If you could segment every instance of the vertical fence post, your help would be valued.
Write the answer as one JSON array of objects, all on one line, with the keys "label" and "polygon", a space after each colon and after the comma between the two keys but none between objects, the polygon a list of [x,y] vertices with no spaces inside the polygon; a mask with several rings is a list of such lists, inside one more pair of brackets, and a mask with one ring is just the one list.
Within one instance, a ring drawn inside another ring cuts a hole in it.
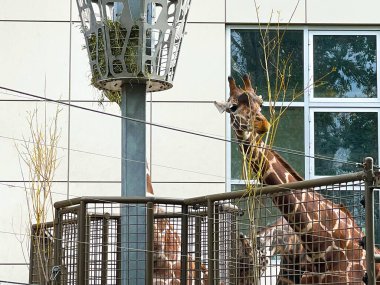
[{"label": "vertical fence post", "polygon": [[[117,232],[116,236],[117,242],[117,251],[116,255],[117,261],[116,266],[116,285],[121,285],[122,279],[121,281],[122,271],[122,264],[121,260],[122,256],[122,238],[121,240],[122,229],[121,225],[122,221],[120,216],[117,220]],[[121,211],[123,206],[121,205],[120,204]]]},{"label": "vertical fence post", "polygon": [[215,214],[214,203],[210,200],[208,200],[207,205],[207,221],[208,229],[207,234],[208,248],[208,284],[214,284],[214,238],[213,240],[214,234],[214,212]]},{"label": "vertical fence post", "polygon": [[215,279],[220,281],[219,268],[219,262],[220,258],[219,253],[220,244],[219,240],[220,236],[220,221],[221,213],[220,213],[222,208],[220,203],[217,203],[217,206],[215,206],[214,215],[215,216],[214,223],[214,242],[213,240],[214,248],[214,265]]},{"label": "vertical fence post", "polygon": [[147,235],[147,247],[146,245],[147,253],[146,274],[146,284],[148,285],[152,285],[153,283],[153,269],[154,261],[153,256],[154,252],[154,205],[152,202],[148,202],[147,205],[147,220],[146,218],[147,227],[146,231]]},{"label": "vertical fence post", "polygon": [[85,280],[86,276],[86,256],[85,252],[86,238],[86,204],[82,201],[80,204],[78,222],[78,244],[77,249],[78,247],[77,260],[77,269],[78,267],[77,276],[77,284],[80,285],[84,285],[86,284]]},{"label": "vertical fence post", "polygon": [[201,275],[202,277],[201,270],[201,265],[202,239],[202,219],[197,212],[194,219],[195,221],[195,227],[194,231],[195,239],[195,285],[200,285],[201,283]]},{"label": "vertical fence post", "polygon": [[[59,208],[58,210],[56,207],[55,211],[54,224],[54,239],[55,243],[54,244],[54,266],[58,266],[61,267],[62,260],[61,256],[62,252],[62,225]],[[52,285],[59,284],[60,284],[62,272],[62,267],[61,269],[61,274],[58,275],[56,279],[52,280]]]},{"label": "vertical fence post", "polygon": [[365,160],[365,211],[366,233],[366,267],[367,271],[368,285],[376,285],[375,272],[374,247],[374,191],[374,178],[373,163],[373,159],[368,156]]},{"label": "vertical fence post", "polygon": [[187,284],[188,256],[188,206],[183,204],[182,208],[181,227],[181,280],[181,284]]},{"label": "vertical fence post", "polygon": [[31,227],[31,235],[30,252],[30,256],[29,273],[29,283],[32,284],[34,280],[33,281],[34,268],[35,264],[34,266],[35,253],[34,255],[35,236],[35,232],[33,224]]},{"label": "vertical fence post", "polygon": [[109,238],[108,240],[109,234],[109,223],[110,215],[111,214],[105,213],[103,218],[102,221],[102,241],[101,262],[101,285],[107,285],[108,267],[108,250]]},{"label": "vertical fence post", "polygon": [[229,273],[230,271],[229,278],[230,284],[235,285],[237,284],[238,272],[238,267],[237,252],[238,248],[239,236],[237,230],[237,221],[236,214],[232,214],[231,221],[230,243],[230,251],[231,259],[229,262]]}]

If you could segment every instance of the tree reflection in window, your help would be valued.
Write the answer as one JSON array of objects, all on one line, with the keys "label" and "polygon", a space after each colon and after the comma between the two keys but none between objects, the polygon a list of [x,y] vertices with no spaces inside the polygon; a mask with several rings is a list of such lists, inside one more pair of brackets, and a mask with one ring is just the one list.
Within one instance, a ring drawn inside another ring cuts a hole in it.
[{"label": "tree reflection in window", "polygon": [[[335,112],[316,112],[314,116],[314,122],[315,126],[314,135],[315,148],[314,150],[317,157],[315,160],[315,175],[336,175],[356,171],[355,165],[345,162],[362,162],[364,157],[371,156],[377,161],[378,153],[378,140],[377,113],[373,112],[363,113],[365,112],[345,112],[341,113]],[[318,158],[318,156],[326,156],[326,158]]]},{"label": "tree reflection in window", "polygon": [[313,37],[314,49],[313,51],[314,55],[313,61],[314,69],[314,82],[322,79],[323,85],[314,89],[314,97],[335,98],[375,98],[377,93],[376,78],[376,35],[316,35]]},{"label": "tree reflection in window", "polygon": [[[263,95],[264,100],[268,101],[267,76],[266,78],[264,48],[266,51],[268,64],[268,70],[271,88],[272,98],[278,93],[278,101],[303,101],[303,78],[304,74],[303,63],[303,31],[297,30],[271,30],[267,31],[235,29],[231,31],[231,74],[241,85],[242,81],[240,79],[243,74],[249,73],[252,77],[254,86],[256,86],[259,94]],[[288,85],[284,99],[284,93],[280,90],[282,75],[285,75],[284,82]]]}]

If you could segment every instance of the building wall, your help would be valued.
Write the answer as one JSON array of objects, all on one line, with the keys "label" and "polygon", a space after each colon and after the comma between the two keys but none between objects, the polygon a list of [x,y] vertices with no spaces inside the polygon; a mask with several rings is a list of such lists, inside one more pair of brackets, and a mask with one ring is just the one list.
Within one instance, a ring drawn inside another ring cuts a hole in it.
[{"label": "building wall", "polygon": [[[298,2],[298,6],[290,22],[297,24],[378,24],[377,14],[380,4],[377,0],[349,1],[337,0],[333,1],[295,0],[257,0],[259,11],[257,16],[254,0],[193,0],[174,85],[170,90],[148,95],[147,110],[147,120],[179,128],[224,138],[226,134],[225,117],[217,112],[213,105],[213,100],[223,100],[226,95],[226,25],[231,24],[246,24],[269,21],[273,10],[272,21],[277,21],[277,10],[280,22],[288,22]],[[98,105],[97,100],[99,94],[90,84],[90,74],[84,42],[80,30],[75,1],[44,0],[28,1],[3,0],[0,12],[0,86],[30,93],[113,114],[120,114],[119,108],[114,104]],[[55,177],[53,197],[55,201],[78,196],[91,195],[120,195],[120,119],[60,105],[59,126],[61,133],[58,152],[59,164]],[[27,178],[27,168],[20,163],[16,146],[29,137],[27,113],[39,108],[39,122],[43,124],[45,110],[49,119],[57,108],[56,104],[39,102],[0,88],[0,158],[0,207],[2,214],[0,218],[0,280],[28,282],[27,254],[28,213],[23,180]],[[187,197],[225,191],[226,148],[224,142],[156,128],[148,128],[148,156],[155,191],[157,196]]]}]

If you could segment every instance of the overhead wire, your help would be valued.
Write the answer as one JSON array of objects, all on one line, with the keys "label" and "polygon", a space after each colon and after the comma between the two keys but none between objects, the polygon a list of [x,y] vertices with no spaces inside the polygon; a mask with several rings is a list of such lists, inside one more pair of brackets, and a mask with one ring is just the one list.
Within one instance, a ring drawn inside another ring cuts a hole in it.
[{"label": "overhead wire", "polygon": [[[181,131],[194,134],[197,135],[205,136],[204,134],[196,133],[190,131],[178,129],[177,128],[151,123],[139,120],[132,119],[141,123],[150,124],[161,127],[166,128],[177,131]],[[74,105],[69,103],[65,103],[65,105],[73,106],[74,107],[78,107],[82,109],[99,113],[106,115],[110,115],[115,117],[127,119],[131,119],[131,118],[116,115],[96,110]],[[46,98],[22,92],[21,93],[24,95],[29,95],[34,97],[42,101],[47,101],[56,103],[60,104],[64,102],[56,100]],[[236,141],[223,139],[206,135],[206,137],[207,137],[224,141],[228,142],[239,143]],[[78,151],[95,155],[107,156],[106,155],[98,154],[85,151],[75,150],[72,151]],[[21,92],[16,90],[9,89],[5,89],[12,92]],[[120,159],[124,159],[124,158],[108,156],[106,157],[110,157]],[[176,168],[172,168],[178,170],[189,171],[187,170],[180,169]],[[144,163],[146,162],[134,161],[140,163]],[[203,174],[205,173],[196,172],[199,174]],[[13,139],[8,137],[7,137],[7,139]],[[58,193],[63,195],[65,195],[62,193]],[[72,198],[75,195],[71,195]],[[208,175],[210,174],[206,174],[204,175]],[[221,177],[223,176],[219,176],[217,177]],[[107,201],[103,201],[101,202],[105,202]],[[354,164],[357,165],[357,163]],[[333,160],[336,161],[338,160]],[[161,166],[164,167],[166,166]]]},{"label": "overhead wire", "polygon": [[[147,121],[129,117],[110,113],[81,106],[74,104],[65,102],[61,100],[57,100],[24,92],[9,88],[0,86],[0,89],[15,93],[36,99],[39,101],[46,101],[52,103],[64,105],[83,110],[116,118],[127,120],[138,123],[149,125],[156,127],[187,134],[206,138],[220,141],[242,145],[250,146],[251,144],[239,142],[237,139],[228,139],[205,133],[188,130],[166,125]],[[345,164],[353,165],[357,165],[361,163],[361,162],[342,160],[336,159],[332,157],[323,155],[307,155],[305,152],[276,146],[271,147],[267,146],[259,146],[255,146],[262,149],[270,150],[274,150],[283,153],[291,154],[305,157],[314,159],[318,159]],[[8,93],[4,93],[8,95],[20,97],[22,96]]]},{"label": "overhead wire", "polygon": [[35,284],[20,282],[16,281],[4,280],[0,280],[0,284],[4,283],[7,284],[23,285],[39,285],[37,284],[33,283]]},{"label": "overhead wire", "polygon": [[[180,129],[173,127],[158,124],[121,116],[116,115],[92,109],[79,106],[69,103],[65,103],[61,101],[51,99],[22,92],[5,88],[6,90],[19,93],[25,95],[33,97],[43,101],[53,102],[93,112],[128,120],[134,121],[140,123],[148,124],[157,127],[159,127],[171,130],[208,138],[221,141],[233,143],[240,143],[236,140],[230,140],[202,133]],[[330,157],[317,155],[315,156],[310,156],[306,155],[300,151],[295,150],[276,147],[272,148],[278,151],[298,155],[302,155],[306,157],[322,159],[337,162],[354,165],[358,165],[358,162],[345,161],[337,160]],[[118,159],[123,159],[127,160],[132,161],[126,158],[124,158],[85,151],[71,149],[69,150],[81,152],[93,155],[98,155]],[[198,172],[190,171],[198,174],[209,175],[214,176],[216,175],[207,174]],[[164,166],[160,166],[184,171],[189,171],[181,169]],[[10,281],[9,283],[14,284],[29,284],[27,283],[19,283]],[[1,135],[0,137],[10,139],[17,140],[17,139],[6,137]],[[138,163],[146,163],[139,161],[133,161]],[[138,250],[136,249],[130,248],[127,250]],[[58,193],[58,194],[66,195],[62,193]],[[5,89],[2,86],[1,89]],[[107,202],[106,200],[101,202]],[[221,175],[217,177],[222,177]],[[69,196],[74,196],[73,194]]]},{"label": "overhead wire", "polygon": [[[127,161],[131,162],[140,163],[142,164],[146,162],[140,161],[136,160],[113,155],[102,154],[100,153],[83,150],[72,148],[68,148],[60,146],[53,146],[58,149],[76,152],[91,155],[115,159],[123,161]],[[163,168],[181,171],[208,176],[216,177],[225,179],[225,176],[224,176],[208,173],[192,170],[165,165],[154,163],[152,165]],[[26,143],[29,144],[34,144],[34,142],[29,140],[0,135],[0,139],[4,139],[9,140]],[[51,145],[47,144],[43,144],[46,146],[51,147]]]}]

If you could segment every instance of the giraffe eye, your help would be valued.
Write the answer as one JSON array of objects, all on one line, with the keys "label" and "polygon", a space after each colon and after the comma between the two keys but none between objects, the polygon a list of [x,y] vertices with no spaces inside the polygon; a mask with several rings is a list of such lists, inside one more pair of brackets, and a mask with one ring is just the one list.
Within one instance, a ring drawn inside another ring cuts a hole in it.
[{"label": "giraffe eye", "polygon": [[229,108],[231,112],[235,112],[237,110],[238,106],[237,105],[233,105]]}]

